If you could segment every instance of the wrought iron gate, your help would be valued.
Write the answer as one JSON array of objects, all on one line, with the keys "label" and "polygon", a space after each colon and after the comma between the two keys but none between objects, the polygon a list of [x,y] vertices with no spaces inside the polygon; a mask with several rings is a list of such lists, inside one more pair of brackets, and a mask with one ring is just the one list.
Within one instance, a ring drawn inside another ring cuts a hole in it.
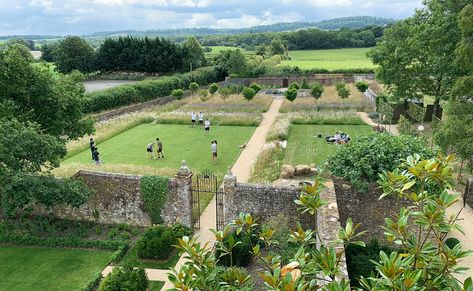
[{"label": "wrought iron gate", "polygon": [[192,187],[192,223],[195,229],[200,229],[200,218],[206,207],[212,207],[209,205],[215,197],[216,225],[214,226],[218,230],[222,230],[224,225],[223,206],[223,193],[220,188],[218,178],[206,169],[205,171],[193,176]]}]

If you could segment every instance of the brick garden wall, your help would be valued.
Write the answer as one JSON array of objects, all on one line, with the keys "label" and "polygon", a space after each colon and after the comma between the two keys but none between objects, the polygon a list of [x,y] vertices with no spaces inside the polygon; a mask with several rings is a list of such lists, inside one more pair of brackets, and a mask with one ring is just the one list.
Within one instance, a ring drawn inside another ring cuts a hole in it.
[{"label": "brick garden wall", "polygon": [[334,179],[334,184],[341,226],[345,227],[347,218],[352,218],[354,224],[361,223],[360,231],[365,230],[369,232],[364,236],[364,240],[368,241],[374,238],[384,241],[384,233],[381,227],[385,224],[385,218],[394,216],[398,214],[401,207],[412,205],[406,200],[390,197],[386,197],[380,200],[381,191],[377,185],[370,185],[368,192],[360,192],[353,187],[350,182],[338,179]]},{"label": "brick garden wall", "polygon": [[[79,208],[63,207],[54,207],[51,212],[58,217],[76,220],[84,220],[95,221],[97,218],[93,213],[98,213],[98,222],[110,224],[118,224],[122,223],[131,225],[148,226],[152,224],[148,214],[145,210],[140,191],[141,187],[141,176],[133,175],[84,171],[79,171],[74,178],[83,180],[87,186],[95,192],[90,198],[87,203]],[[165,223],[172,223],[179,221],[187,226],[191,227],[191,209],[192,205],[191,186],[191,179],[192,175],[189,173],[178,173],[175,177],[170,179],[169,186],[168,197],[161,215]],[[37,214],[47,214],[46,209],[38,209]]]},{"label": "brick garden wall", "polygon": [[262,85],[269,86],[278,86],[283,87],[284,78],[288,80],[288,84],[295,82],[301,83],[303,78],[306,77],[309,84],[310,83],[317,82],[326,85],[332,85],[338,82],[343,81],[350,83],[354,83],[357,76],[363,79],[368,80],[374,80],[374,74],[351,75],[353,74],[311,74],[309,75],[299,75],[277,76],[261,76],[257,78],[250,78],[247,82],[248,84],[255,83]]}]

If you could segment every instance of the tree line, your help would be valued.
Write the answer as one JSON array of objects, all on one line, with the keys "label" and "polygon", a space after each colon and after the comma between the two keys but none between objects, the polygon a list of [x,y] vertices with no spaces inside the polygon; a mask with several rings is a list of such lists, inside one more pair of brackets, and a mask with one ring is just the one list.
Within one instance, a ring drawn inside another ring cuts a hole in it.
[{"label": "tree line", "polygon": [[290,32],[260,33],[247,33],[235,35],[221,35],[196,37],[203,46],[233,46],[246,48],[252,50],[258,46],[270,45],[273,39],[279,38],[286,42],[289,50],[329,49],[342,48],[367,47],[371,47],[376,45],[378,39],[383,36],[384,27],[380,26],[373,26],[361,29],[343,29],[330,31],[317,29],[307,29]]},{"label": "tree line", "polygon": [[126,70],[141,72],[160,73],[187,71],[204,66],[206,62],[202,48],[197,40],[192,37],[188,38],[183,44],[177,44],[163,38],[133,37],[128,36],[116,38],[108,38],[103,41],[97,50],[94,50],[90,44],[82,37],[72,36],[55,43],[45,44],[42,46],[43,60],[52,62],[56,62],[58,71],[64,73],[69,73],[75,70],[85,73],[89,73],[95,71],[100,71],[104,72]]}]

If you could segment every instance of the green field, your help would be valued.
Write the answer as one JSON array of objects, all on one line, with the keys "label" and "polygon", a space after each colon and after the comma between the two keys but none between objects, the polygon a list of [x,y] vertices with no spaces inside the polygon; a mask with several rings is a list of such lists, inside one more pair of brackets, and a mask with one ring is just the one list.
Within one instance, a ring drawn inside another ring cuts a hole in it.
[{"label": "green field", "polygon": [[312,69],[323,69],[332,70],[349,69],[372,68],[376,67],[366,55],[370,48],[351,48],[347,49],[316,50],[289,51],[290,60],[283,61],[279,66],[296,66],[303,70]]},{"label": "green field", "polygon": [[[325,136],[334,135],[336,131],[348,133],[353,141],[358,136],[368,134],[372,132],[372,128],[367,125],[292,125],[289,134],[287,147],[285,151],[285,155],[283,164],[289,164],[294,165],[315,163],[317,167],[322,165],[330,155],[334,153],[338,146],[343,146],[325,142]],[[317,138],[317,134],[322,134],[322,138]]]},{"label": "green field", "polygon": [[[225,175],[227,167],[233,165],[240,153],[240,146],[249,140],[255,129],[254,127],[236,126],[212,126],[209,135],[198,127],[192,128],[186,125],[156,124],[143,124],[116,136],[98,145],[99,152],[104,164],[128,164],[149,166],[158,168],[179,169],[182,160],[186,160],[189,168],[195,172],[207,169],[218,175]],[[152,159],[147,157],[146,146],[158,137],[163,141],[165,159]],[[87,150],[64,161],[63,164],[74,163],[92,163],[90,150]],[[215,165],[211,161],[211,155],[210,144],[211,140],[218,140],[218,161]]]},{"label": "green field", "polygon": [[204,54],[209,55],[217,55],[220,51],[227,50],[231,50],[240,49],[243,54],[248,55],[254,55],[255,53],[255,51],[248,51],[242,48],[227,46],[206,46],[212,49],[212,51]]},{"label": "green field", "polygon": [[79,290],[84,287],[100,272],[105,268],[110,257],[110,252],[98,251],[59,249],[28,247],[4,246],[0,248],[0,290],[13,290],[17,291],[38,290]]}]

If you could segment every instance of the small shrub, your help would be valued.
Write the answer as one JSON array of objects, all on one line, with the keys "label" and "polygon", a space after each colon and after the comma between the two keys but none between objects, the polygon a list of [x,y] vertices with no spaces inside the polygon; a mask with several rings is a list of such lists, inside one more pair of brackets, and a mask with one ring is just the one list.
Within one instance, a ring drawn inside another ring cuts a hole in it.
[{"label": "small shrub", "polygon": [[291,102],[292,102],[297,98],[298,90],[294,88],[292,88],[288,89],[285,93],[285,95],[286,99],[290,101]]},{"label": "small shrub", "polygon": [[457,238],[451,237],[452,238],[448,238],[445,242],[446,245],[451,249],[453,249],[456,245],[460,244],[460,242]]},{"label": "small shrub", "polygon": [[368,115],[369,118],[373,120],[375,120],[379,119],[380,116],[378,112],[369,112]]},{"label": "small shrub", "polygon": [[259,84],[253,83],[248,87],[252,89],[253,89],[254,92],[257,93],[261,91],[261,86],[257,85]]},{"label": "small shrub", "polygon": [[397,168],[406,157],[413,154],[418,154],[423,158],[432,158],[434,154],[424,141],[414,137],[402,135],[396,136],[385,133],[374,133],[367,136],[360,137],[337,150],[335,154],[328,159],[329,170],[335,175],[351,182],[354,186],[360,190],[366,190],[370,182],[376,182],[383,171],[392,171]]},{"label": "small shrub", "polygon": [[290,84],[288,88],[288,90],[292,89],[296,89],[297,90],[301,89],[301,86],[298,84],[300,83],[294,82]]},{"label": "small shrub", "polygon": [[168,259],[174,249],[173,246],[177,243],[177,239],[183,236],[190,235],[190,230],[183,226],[177,225],[172,227],[168,227],[160,225],[156,225],[147,229],[141,238],[137,241],[136,246],[137,254],[140,259],[146,259],[163,260]]},{"label": "small shrub", "polygon": [[108,275],[100,285],[98,290],[101,291],[132,290],[141,291],[146,291],[148,287],[149,283],[145,270],[142,268],[136,268],[132,266],[127,266],[122,268],[118,267],[115,267],[112,272]]},{"label": "small shrub", "polygon": [[308,78],[304,77],[302,79],[301,85],[301,89],[310,89],[310,87],[307,81],[307,79]]},{"label": "small shrub", "polygon": [[350,95],[350,91],[347,87],[345,82],[339,82],[337,83],[336,84],[336,89],[338,94],[340,98],[344,99],[349,97]]},{"label": "small shrub", "polygon": [[209,93],[213,95],[214,94],[218,91],[219,87],[216,83],[212,83],[209,87],[208,92],[209,90]]},{"label": "small shrub", "polygon": [[206,90],[199,90],[198,93],[199,91],[199,96],[201,101],[205,103],[205,102],[209,101],[210,97],[209,96],[209,92]]},{"label": "small shrub", "polygon": [[184,91],[181,89],[176,89],[172,91],[172,96],[176,97],[179,100],[181,100],[184,95]]},{"label": "small shrub", "polygon": [[401,115],[399,119],[397,128],[400,134],[405,135],[416,136],[417,132],[416,129],[408,119],[403,115]]},{"label": "small shrub", "polygon": [[242,93],[243,96],[248,102],[252,100],[256,94],[254,90],[251,88],[248,87],[244,89]]},{"label": "small shrub", "polygon": [[313,83],[311,87],[311,96],[315,98],[317,100],[321,97],[324,92],[324,87],[319,83]]},{"label": "small shrub", "polygon": [[365,81],[360,81],[355,83],[355,87],[361,92],[363,93],[367,91],[369,87],[369,84]]},{"label": "small shrub", "polygon": [[190,91],[194,94],[199,90],[200,86],[197,84],[199,83],[193,82],[189,84],[189,87],[188,87]]}]

